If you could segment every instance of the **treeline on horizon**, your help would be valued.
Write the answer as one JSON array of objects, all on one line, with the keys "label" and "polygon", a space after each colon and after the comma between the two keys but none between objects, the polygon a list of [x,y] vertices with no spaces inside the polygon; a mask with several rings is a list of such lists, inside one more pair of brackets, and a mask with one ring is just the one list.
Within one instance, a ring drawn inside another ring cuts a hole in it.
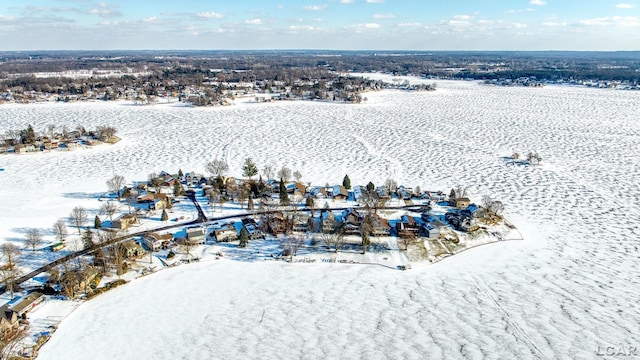
[{"label": "treeline on horizon", "polygon": [[[183,86],[201,86],[204,81],[213,80],[231,83],[265,81],[279,81],[287,84],[309,80],[334,81],[343,72],[382,72],[400,75],[408,74],[445,79],[515,79],[523,77],[535,77],[539,80],[627,81],[636,85],[640,80],[640,53],[636,52],[419,52],[403,51],[327,51],[317,50],[257,51],[58,51],[0,52],[0,92],[20,86],[23,91],[45,91],[55,88],[73,92],[77,87],[100,88],[114,86],[146,86],[171,88]],[[75,71],[81,70],[122,70],[122,76],[87,78],[81,79],[61,76],[44,78],[34,76],[33,73]]]}]

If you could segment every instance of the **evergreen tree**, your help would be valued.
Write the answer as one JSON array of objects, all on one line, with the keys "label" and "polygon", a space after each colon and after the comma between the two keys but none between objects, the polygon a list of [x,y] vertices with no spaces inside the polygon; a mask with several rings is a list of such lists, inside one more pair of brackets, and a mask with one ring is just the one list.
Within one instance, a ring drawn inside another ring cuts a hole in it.
[{"label": "evergreen tree", "polygon": [[164,210],[163,208],[163,211],[161,217],[161,221],[166,221],[164,222],[168,221],[168,215],[165,208]]},{"label": "evergreen tree", "polygon": [[174,183],[173,189],[173,193],[175,197],[183,195],[183,190],[182,186],[180,182],[176,180]]},{"label": "evergreen tree", "polygon": [[349,179],[348,175],[345,175],[344,179],[343,177],[343,187],[345,187],[347,189],[351,189],[351,185],[350,178]]},{"label": "evergreen tree", "polygon": [[96,215],[94,219],[94,227],[97,229],[101,229],[102,227],[102,223],[98,215]]},{"label": "evergreen tree", "polygon": [[289,200],[286,187],[284,183],[284,182],[283,178],[280,178],[279,188],[279,192],[280,204],[283,205],[287,205],[289,204]]},{"label": "evergreen tree", "polygon": [[249,239],[249,234],[247,230],[243,227],[240,232],[239,239],[239,247],[241,247],[243,248],[247,246]]},{"label": "evergreen tree", "polygon": [[178,176],[180,179],[184,177],[184,174],[182,170],[180,169],[179,168],[178,175]]},{"label": "evergreen tree", "polygon": [[375,190],[375,185],[370,181],[366,186],[366,188],[368,191],[372,191]]},{"label": "evergreen tree", "polygon": [[258,173],[258,170],[256,165],[252,160],[251,158],[246,158],[243,167],[242,166],[243,172],[243,176],[247,177],[250,179]]}]

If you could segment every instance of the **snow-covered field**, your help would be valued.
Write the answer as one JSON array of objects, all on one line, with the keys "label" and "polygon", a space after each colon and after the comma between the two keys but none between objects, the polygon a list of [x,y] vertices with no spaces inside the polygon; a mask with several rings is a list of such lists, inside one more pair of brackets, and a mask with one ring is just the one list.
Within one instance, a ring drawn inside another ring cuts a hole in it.
[{"label": "snow-covered field", "polygon": [[[489,87],[467,82],[438,81],[436,92],[389,91],[365,94],[369,101],[359,105],[305,102],[249,104],[220,108],[186,108],[169,105],[135,106],[119,103],[8,105],[0,106],[0,125],[20,129],[29,123],[42,130],[47,124],[114,125],[122,142],[64,153],[0,156],[0,239],[19,242],[26,227],[50,228],[57,218],[67,216],[74,206],[96,207],[95,197],[106,192],[105,180],[115,174],[139,181],[162,169],[204,172],[204,163],[216,157],[227,160],[234,175],[240,175],[243,158],[250,157],[261,167],[267,162],[300,170],[304,181],[339,183],[347,173],[353,184],[380,183],[393,176],[400,184],[447,191],[456,184],[466,185],[474,201],[486,194],[506,203],[506,216],[521,230],[527,241],[499,243],[471,250],[436,264],[403,272],[365,265],[211,261],[164,270],[128,284],[84,304],[63,321],[52,339],[41,349],[40,359],[94,359],[327,358],[593,358],[605,346],[640,348],[639,257],[640,215],[640,162],[636,154],[640,144],[640,93],[550,86],[538,89]],[[510,165],[501,158],[515,153],[539,152],[544,161],[536,167]]]}]

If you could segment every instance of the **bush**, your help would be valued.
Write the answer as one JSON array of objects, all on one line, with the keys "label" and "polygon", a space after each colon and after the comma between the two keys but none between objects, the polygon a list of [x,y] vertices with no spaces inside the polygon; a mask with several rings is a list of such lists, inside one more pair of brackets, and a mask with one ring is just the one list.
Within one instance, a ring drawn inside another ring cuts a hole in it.
[{"label": "bush", "polygon": [[167,255],[167,259],[170,259],[174,257],[175,255],[176,254],[172,251],[170,251]]}]

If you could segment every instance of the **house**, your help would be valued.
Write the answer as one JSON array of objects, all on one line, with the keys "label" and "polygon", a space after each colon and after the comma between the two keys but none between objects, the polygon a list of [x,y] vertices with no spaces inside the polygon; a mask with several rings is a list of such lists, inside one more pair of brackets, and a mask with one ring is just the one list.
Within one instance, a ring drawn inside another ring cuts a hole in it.
[{"label": "house", "polygon": [[111,222],[111,227],[117,229],[121,230],[125,230],[129,228],[130,226],[135,225],[139,223],[137,218],[132,214],[123,214]]},{"label": "house", "polygon": [[197,174],[193,172],[189,172],[184,175],[184,178],[187,185],[194,185],[199,184],[202,179],[203,179],[203,175]]},{"label": "house", "polygon": [[35,152],[36,150],[35,146],[32,144],[18,144],[15,149],[16,153],[21,154],[25,154],[31,152]]},{"label": "house", "polygon": [[337,185],[333,187],[332,192],[333,200],[337,202],[345,202],[348,198],[348,193],[347,189],[343,186],[339,185]]},{"label": "house", "polygon": [[258,225],[255,221],[255,220],[248,218],[243,218],[242,221],[243,226],[247,231],[249,233],[249,237],[251,240],[260,239],[264,239],[264,234],[260,229]]},{"label": "house", "polygon": [[186,230],[186,241],[191,245],[197,245],[204,244],[205,242],[205,234],[204,229],[198,226],[191,226],[193,227],[188,227]]},{"label": "house", "polygon": [[344,224],[344,235],[361,235],[360,225],[361,227],[362,218],[358,212],[358,211],[353,208],[351,208],[342,212],[342,221]]},{"label": "house", "polygon": [[305,233],[308,231],[309,225],[308,216],[300,214],[300,215],[294,217],[292,221],[292,231],[297,232],[301,232]]},{"label": "house", "polygon": [[143,237],[142,241],[143,245],[147,247],[150,251],[156,251],[167,248],[169,244],[173,239],[173,235],[169,233],[159,234],[154,232],[154,233],[147,234]]},{"label": "house", "polygon": [[282,212],[275,212],[269,217],[267,222],[269,230],[273,235],[277,236],[278,234],[282,234],[286,232],[288,228],[288,222]]},{"label": "house", "polygon": [[401,221],[396,222],[396,230],[399,237],[410,237],[417,236],[419,232],[419,227],[415,220],[411,216],[403,215],[400,220]]},{"label": "house", "polygon": [[286,185],[287,193],[294,195],[304,195],[306,192],[307,187],[303,184],[299,182],[294,182],[296,183],[290,183]]},{"label": "house", "polygon": [[324,233],[333,233],[335,229],[335,215],[330,211],[324,210],[321,214],[321,231]]},{"label": "house", "polygon": [[466,215],[460,214],[453,212],[445,212],[445,218],[456,230],[465,231],[470,231],[472,224],[472,218]]},{"label": "house", "polygon": [[422,231],[424,235],[425,236],[430,239],[435,239],[439,237],[442,232],[442,227],[447,226],[438,220],[435,221],[431,222],[425,222],[422,227]]},{"label": "house", "polygon": [[39,292],[33,292],[19,301],[19,302],[11,306],[11,309],[17,313],[19,317],[26,318],[26,313],[45,300],[45,298],[43,294]]},{"label": "house", "polygon": [[132,240],[127,240],[121,244],[122,246],[121,248],[123,252],[123,257],[127,259],[131,258],[135,258],[141,256],[145,253],[144,250],[139,244]]},{"label": "house", "polygon": [[7,335],[12,333],[19,329],[19,317],[17,312],[11,309],[7,305],[3,305],[5,306],[0,307],[0,334]]},{"label": "house", "polygon": [[457,198],[454,200],[454,204],[453,204],[456,208],[461,209],[468,207],[471,203],[469,198],[464,197],[462,198]]},{"label": "house", "polygon": [[237,232],[233,224],[223,224],[213,229],[212,233],[215,238],[217,242],[224,242],[235,241],[238,237]]},{"label": "house", "polygon": [[372,224],[373,223],[371,235],[374,236],[389,236],[390,234],[390,226],[388,220],[380,217],[379,215],[375,214],[374,213],[372,220]]}]

